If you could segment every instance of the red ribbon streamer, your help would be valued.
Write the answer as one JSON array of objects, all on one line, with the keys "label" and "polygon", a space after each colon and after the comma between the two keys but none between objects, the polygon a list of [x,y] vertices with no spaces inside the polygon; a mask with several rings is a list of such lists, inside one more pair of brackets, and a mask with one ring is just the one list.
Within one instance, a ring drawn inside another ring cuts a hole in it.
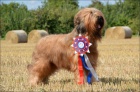
[{"label": "red ribbon streamer", "polygon": [[78,64],[79,76],[78,84],[84,84],[84,75],[83,70],[82,61],[79,55],[78,60]]}]

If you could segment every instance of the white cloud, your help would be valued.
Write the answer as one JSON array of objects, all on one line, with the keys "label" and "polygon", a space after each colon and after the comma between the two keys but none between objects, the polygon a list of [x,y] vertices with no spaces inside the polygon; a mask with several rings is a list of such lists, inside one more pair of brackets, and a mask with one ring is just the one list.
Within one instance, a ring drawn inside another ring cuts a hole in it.
[{"label": "white cloud", "polygon": [[37,2],[38,1],[33,0],[30,0],[30,3],[33,4]]}]

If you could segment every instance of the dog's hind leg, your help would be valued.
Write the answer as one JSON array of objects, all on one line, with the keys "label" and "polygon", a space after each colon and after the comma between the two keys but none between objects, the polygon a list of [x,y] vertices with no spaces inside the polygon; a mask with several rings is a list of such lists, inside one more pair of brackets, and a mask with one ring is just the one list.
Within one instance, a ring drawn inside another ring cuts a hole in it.
[{"label": "dog's hind leg", "polygon": [[41,60],[39,60],[33,63],[35,64],[31,65],[28,65],[29,76],[29,80],[30,84],[34,86],[35,85],[39,84],[40,83],[45,83],[46,82],[46,78],[47,80],[51,74],[55,72],[56,68],[57,69],[55,65],[47,61],[44,61],[40,59]]},{"label": "dog's hind leg", "polygon": [[45,78],[44,77],[42,81],[45,85],[47,83],[50,75],[54,73],[57,69],[57,68],[53,63],[49,62],[46,66],[46,71],[43,73],[46,73]]}]

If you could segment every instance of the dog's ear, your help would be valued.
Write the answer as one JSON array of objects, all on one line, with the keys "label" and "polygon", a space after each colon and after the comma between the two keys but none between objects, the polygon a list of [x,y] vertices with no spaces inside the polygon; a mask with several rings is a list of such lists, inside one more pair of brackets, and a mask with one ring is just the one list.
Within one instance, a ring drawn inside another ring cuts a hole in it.
[{"label": "dog's ear", "polygon": [[80,34],[85,34],[86,33],[86,29],[84,23],[82,21],[80,24],[76,26],[77,33]]}]

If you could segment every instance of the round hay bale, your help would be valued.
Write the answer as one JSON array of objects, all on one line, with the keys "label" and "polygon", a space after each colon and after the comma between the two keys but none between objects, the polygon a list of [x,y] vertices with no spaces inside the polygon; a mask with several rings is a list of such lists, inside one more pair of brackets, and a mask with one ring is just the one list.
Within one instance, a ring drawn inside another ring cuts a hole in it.
[{"label": "round hay bale", "polygon": [[116,27],[113,31],[113,37],[116,39],[122,39],[131,38],[132,36],[132,31],[130,27],[126,26],[119,26],[121,27]]},{"label": "round hay bale", "polygon": [[44,30],[32,30],[28,35],[28,42],[30,43],[34,43],[38,42],[39,39],[49,34],[48,33],[48,32]]},{"label": "round hay bale", "polygon": [[106,28],[105,34],[105,38],[112,38],[113,34],[113,30],[117,27],[111,27],[107,29]]},{"label": "round hay bale", "polygon": [[12,43],[26,43],[27,41],[27,33],[23,30],[14,30],[7,32],[7,33],[5,37],[6,41]]}]

